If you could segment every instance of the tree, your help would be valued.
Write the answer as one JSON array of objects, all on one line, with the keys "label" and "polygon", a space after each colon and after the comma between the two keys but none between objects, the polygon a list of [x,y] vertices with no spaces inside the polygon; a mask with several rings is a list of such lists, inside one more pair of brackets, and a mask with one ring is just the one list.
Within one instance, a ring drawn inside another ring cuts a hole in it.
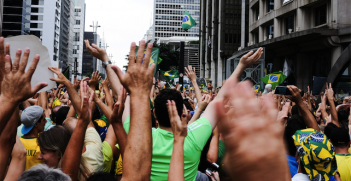
[{"label": "tree", "polygon": [[160,69],[166,71],[170,70],[170,67],[173,66],[179,66],[179,51],[175,51],[171,49],[173,48],[168,44],[163,43],[159,44],[158,45],[155,41],[153,44],[154,47],[159,48],[160,52],[159,56],[162,60],[162,61],[158,67]]}]

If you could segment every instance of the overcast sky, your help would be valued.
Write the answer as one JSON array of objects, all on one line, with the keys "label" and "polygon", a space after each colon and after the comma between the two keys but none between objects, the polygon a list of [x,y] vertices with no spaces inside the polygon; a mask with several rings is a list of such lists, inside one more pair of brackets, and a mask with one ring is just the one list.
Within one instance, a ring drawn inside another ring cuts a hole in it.
[{"label": "overcast sky", "polygon": [[153,9],[154,0],[85,0],[86,6],[85,31],[93,31],[91,26],[93,21],[97,21],[101,26],[97,31],[101,38],[103,34],[109,47],[107,49],[107,53],[113,55],[112,60],[116,62],[116,65],[121,68],[128,63],[125,59],[125,55],[129,54],[130,46],[131,43],[140,41],[150,26]]}]

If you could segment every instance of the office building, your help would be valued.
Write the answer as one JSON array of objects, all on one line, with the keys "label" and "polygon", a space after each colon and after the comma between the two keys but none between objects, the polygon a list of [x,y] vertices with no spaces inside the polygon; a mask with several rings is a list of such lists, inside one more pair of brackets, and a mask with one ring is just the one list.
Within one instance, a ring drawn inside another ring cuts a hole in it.
[{"label": "office building", "polygon": [[25,15],[30,17],[30,34],[33,34],[37,36],[41,39],[43,45],[48,49],[52,62],[52,66],[59,67],[59,54],[60,34],[60,30],[61,8],[61,0],[53,1],[35,0],[31,0],[30,6],[25,9],[30,9],[30,15]]},{"label": "office building", "polygon": [[[83,48],[82,73],[83,76],[86,76],[93,73],[94,72],[102,69],[102,65],[100,60],[94,58],[87,50],[85,44],[83,44]],[[94,43],[94,37],[95,33],[93,32],[84,32],[84,39],[89,41],[90,44]],[[101,43],[102,43],[99,35],[96,35],[96,45],[98,45],[101,49]]]},{"label": "office building", "polygon": [[28,35],[30,32],[30,23],[31,5],[31,1],[27,0],[0,0],[3,2],[1,2],[3,6],[1,14],[2,14],[2,35],[3,37],[23,35]]},{"label": "office building", "polygon": [[[78,78],[78,70],[77,66],[78,64],[77,60],[73,56],[74,42],[75,34],[74,29],[75,31],[75,22],[76,24],[75,17],[75,2],[74,0],[70,0],[70,7],[69,26],[69,33],[68,54],[68,63],[70,67],[70,76],[72,83],[76,75]],[[81,78],[80,76],[79,78]]]},{"label": "office building", "polygon": [[153,37],[153,24],[149,29],[149,31],[148,29],[145,35],[144,34],[143,40],[147,41],[145,42],[152,41]]},{"label": "office building", "polygon": [[241,47],[244,47],[244,42],[248,42],[248,24],[249,26],[248,16],[249,0],[201,0],[201,7],[200,38],[199,42],[200,46],[199,52],[200,56],[200,77],[208,79],[216,87],[220,87],[225,79],[226,71],[226,67],[225,60],[228,58]]},{"label": "office building", "polygon": [[[265,56],[262,57],[261,66],[269,73],[283,70],[285,59],[287,61],[292,70],[292,74],[286,79],[288,84],[296,85],[301,89],[307,91],[307,86],[313,87],[314,77],[326,77],[328,82],[332,82],[335,93],[345,92],[351,92],[351,44],[351,1],[347,0],[279,0],[250,0],[249,5],[249,40],[246,45],[249,46],[236,53],[230,58],[226,60],[228,65],[232,65],[228,70],[227,78],[237,65],[235,61],[248,51],[261,47],[265,47]],[[249,77],[249,73],[245,76]]]},{"label": "office building", "polygon": [[[199,31],[200,9],[200,0],[154,0],[154,33],[153,38],[157,39],[164,37],[199,37]],[[184,13],[186,9],[196,22],[198,24],[187,32],[184,31],[181,26]]]},{"label": "office building", "polygon": [[71,50],[68,48],[73,47],[69,45],[73,43],[69,41],[71,39],[69,38],[70,32],[70,22],[70,12],[71,5],[70,7],[71,1],[69,0],[62,0],[61,3],[61,8],[60,27],[60,37],[59,52],[60,52],[59,56],[60,64],[60,68],[64,71],[69,64],[69,51],[73,51],[71,48]]},{"label": "office building", "polygon": [[0,0],[0,11],[1,9],[0,16],[0,36],[2,36],[2,29],[3,15],[3,0]]},{"label": "office building", "polygon": [[82,46],[83,48],[84,41],[85,21],[85,0],[76,0],[75,3],[75,9],[74,14],[75,18],[74,29],[74,34],[73,49],[73,53],[74,61],[76,61],[78,74],[78,78],[81,78],[82,72],[82,66],[83,60],[82,62],[83,56],[83,51]]}]

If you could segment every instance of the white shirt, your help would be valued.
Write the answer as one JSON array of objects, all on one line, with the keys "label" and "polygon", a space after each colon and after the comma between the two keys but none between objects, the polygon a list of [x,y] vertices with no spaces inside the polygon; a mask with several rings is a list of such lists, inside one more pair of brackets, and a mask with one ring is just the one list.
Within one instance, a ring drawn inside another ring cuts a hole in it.
[{"label": "white shirt", "polygon": [[301,173],[297,173],[292,179],[292,181],[311,181],[308,175]]}]

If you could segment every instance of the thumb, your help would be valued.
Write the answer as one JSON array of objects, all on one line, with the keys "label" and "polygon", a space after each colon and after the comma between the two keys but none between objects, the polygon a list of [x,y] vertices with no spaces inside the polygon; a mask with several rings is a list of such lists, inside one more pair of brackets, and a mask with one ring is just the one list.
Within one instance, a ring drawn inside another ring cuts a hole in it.
[{"label": "thumb", "polygon": [[43,82],[39,83],[38,84],[31,88],[31,94],[33,94],[33,95],[43,88],[49,85],[47,84],[49,83]]},{"label": "thumb", "polygon": [[124,75],[124,74],[118,66],[112,65],[111,67],[117,75],[121,82],[122,82]]}]

